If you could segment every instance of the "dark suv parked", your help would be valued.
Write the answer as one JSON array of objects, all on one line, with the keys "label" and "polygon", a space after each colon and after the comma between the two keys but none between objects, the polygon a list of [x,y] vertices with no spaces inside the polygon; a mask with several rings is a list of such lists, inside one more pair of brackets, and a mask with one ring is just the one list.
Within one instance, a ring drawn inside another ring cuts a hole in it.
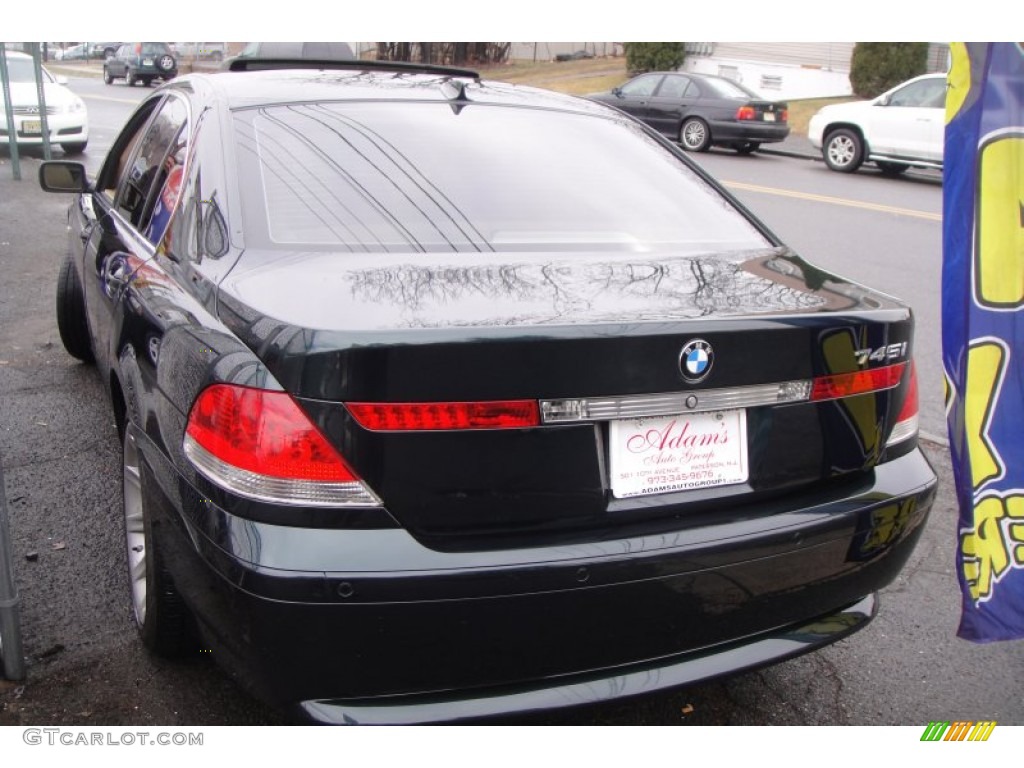
[{"label": "dark suv parked", "polygon": [[118,79],[123,79],[128,86],[132,86],[140,80],[148,87],[156,79],[166,81],[178,76],[177,63],[167,43],[143,42],[121,44],[113,56],[106,59],[104,63],[104,82],[109,85]]}]

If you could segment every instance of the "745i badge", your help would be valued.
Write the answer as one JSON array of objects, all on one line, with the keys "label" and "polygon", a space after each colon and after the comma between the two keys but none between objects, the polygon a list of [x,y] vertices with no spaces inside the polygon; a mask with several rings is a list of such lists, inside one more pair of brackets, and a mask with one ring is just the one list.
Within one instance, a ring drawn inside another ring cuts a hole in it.
[{"label": "745i badge", "polygon": [[903,342],[880,347],[876,349],[867,348],[853,351],[858,365],[864,365],[868,362],[883,362],[898,359],[907,356],[908,342]]}]

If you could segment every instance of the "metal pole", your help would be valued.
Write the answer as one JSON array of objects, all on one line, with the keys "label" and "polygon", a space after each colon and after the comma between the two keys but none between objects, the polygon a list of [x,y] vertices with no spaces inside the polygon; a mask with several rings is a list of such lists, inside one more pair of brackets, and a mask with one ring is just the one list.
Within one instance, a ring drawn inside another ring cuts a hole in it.
[{"label": "metal pole", "polygon": [[25,679],[25,665],[20,633],[19,598],[14,580],[7,515],[6,494],[3,478],[2,465],[0,465],[0,663],[0,672],[9,679],[18,681]]},{"label": "metal pole", "polygon": [[30,49],[33,61],[33,67],[36,87],[39,112],[41,124],[44,159],[48,161],[52,159],[44,86],[39,43],[30,43]]},{"label": "metal pole", "polygon": [[2,89],[6,123],[8,134],[13,176],[15,180],[21,180],[20,159],[18,152],[17,139],[9,83],[9,75],[7,66],[5,42],[0,42],[0,85]]}]

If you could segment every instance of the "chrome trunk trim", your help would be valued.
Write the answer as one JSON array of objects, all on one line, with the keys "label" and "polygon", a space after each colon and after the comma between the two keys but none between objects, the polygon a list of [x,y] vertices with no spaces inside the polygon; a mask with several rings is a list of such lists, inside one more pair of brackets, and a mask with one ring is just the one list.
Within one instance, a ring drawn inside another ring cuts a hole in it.
[{"label": "chrome trunk trim", "polygon": [[771,384],[684,392],[616,397],[572,398],[540,401],[542,423],[551,424],[638,418],[747,408],[809,401],[812,387],[811,379]]}]

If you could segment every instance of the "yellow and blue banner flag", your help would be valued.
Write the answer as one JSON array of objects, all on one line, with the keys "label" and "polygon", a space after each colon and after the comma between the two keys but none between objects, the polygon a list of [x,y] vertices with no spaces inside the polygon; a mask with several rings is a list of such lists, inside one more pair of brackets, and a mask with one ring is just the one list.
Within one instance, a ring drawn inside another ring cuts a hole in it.
[{"label": "yellow and blue banner flag", "polygon": [[948,79],[944,168],[942,324],[947,416],[959,509],[957,565],[963,602],[958,636],[978,642],[1024,638],[1024,49],[1020,43],[955,43],[951,46],[952,64]]}]

